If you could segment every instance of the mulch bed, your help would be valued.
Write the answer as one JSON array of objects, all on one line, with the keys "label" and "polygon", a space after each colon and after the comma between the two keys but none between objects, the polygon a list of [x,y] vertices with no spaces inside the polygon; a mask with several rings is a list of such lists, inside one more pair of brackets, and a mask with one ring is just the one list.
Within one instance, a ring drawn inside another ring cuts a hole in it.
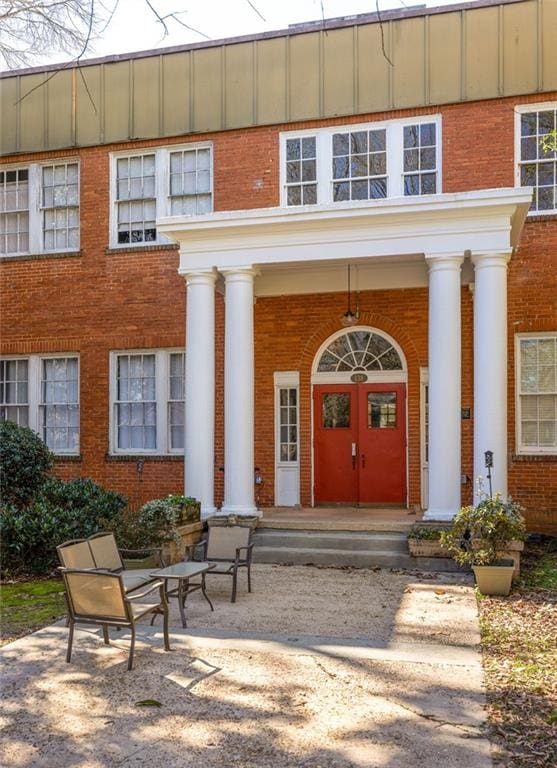
[{"label": "mulch bed", "polygon": [[[523,580],[507,598],[481,597],[480,603],[483,661],[487,688],[490,737],[495,746],[494,763],[505,768],[554,768],[557,764],[557,589],[553,586],[557,570],[557,554],[549,555],[544,547],[528,548],[523,569]],[[536,567],[542,557],[546,567],[543,574],[538,574]]]}]

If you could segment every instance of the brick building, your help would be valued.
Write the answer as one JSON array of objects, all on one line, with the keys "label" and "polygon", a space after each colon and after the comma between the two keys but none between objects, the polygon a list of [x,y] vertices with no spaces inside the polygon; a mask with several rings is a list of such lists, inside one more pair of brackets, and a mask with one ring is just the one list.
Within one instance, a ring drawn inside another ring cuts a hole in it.
[{"label": "brick building", "polygon": [[2,282],[0,415],[34,427],[57,455],[57,471],[64,477],[88,476],[128,495],[133,505],[183,489],[201,499],[205,517],[217,509],[246,514],[267,506],[356,505],[422,507],[430,519],[449,519],[473,494],[473,478],[484,473],[484,451],[494,451],[493,486],[524,504],[531,530],[556,531],[557,520],[557,159],[541,148],[541,137],[557,125],[557,3],[546,0],[481,1],[436,9],[414,9],[341,19],[260,35],[82,62],[82,66],[5,72],[1,79],[0,249]]}]

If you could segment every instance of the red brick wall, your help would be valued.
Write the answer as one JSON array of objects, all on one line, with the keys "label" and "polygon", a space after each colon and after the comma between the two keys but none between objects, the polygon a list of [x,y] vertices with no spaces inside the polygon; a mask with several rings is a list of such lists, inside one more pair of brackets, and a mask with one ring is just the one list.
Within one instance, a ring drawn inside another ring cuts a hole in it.
[{"label": "red brick wall", "polygon": [[[214,141],[215,209],[220,210],[273,206],[279,203],[279,134],[280,130],[425,114],[442,113],[444,192],[514,185],[514,105],[541,100],[539,95],[315,122],[257,128],[160,141],[141,142],[3,159],[10,162],[79,155],[81,166],[81,254],[72,257],[6,260],[0,265],[2,300],[0,343],[2,353],[38,353],[48,351],[75,351],[81,354],[81,460],[59,462],[59,472],[65,476],[89,475],[108,486],[127,493],[134,504],[180,489],[183,483],[182,462],[174,459],[146,459],[142,474],[137,473],[136,460],[108,459],[108,352],[115,349],[170,347],[184,344],[185,291],[182,279],[177,275],[178,255],[175,249],[133,248],[121,253],[107,252],[109,203],[108,192],[109,155],[110,151],[208,139]],[[344,296],[330,295],[260,299],[256,305],[256,462],[266,480],[259,493],[261,504],[272,504],[274,491],[273,416],[273,371],[299,369],[301,378],[302,502],[310,502],[310,426],[309,373],[316,348],[335,330],[344,307]],[[513,332],[556,329],[557,216],[549,220],[528,222],[509,270],[509,365],[512,374],[514,362]],[[409,448],[410,504],[419,503],[419,365],[427,366],[427,290],[363,292],[361,302],[364,319],[391,334],[401,344],[409,363]],[[510,490],[528,506],[531,519],[539,527],[557,526],[557,464],[554,458],[543,461],[510,459]],[[222,424],[223,302],[217,297],[217,436],[215,453],[217,500],[222,498],[223,433]],[[472,407],[472,300],[467,290],[462,290],[463,405]],[[463,471],[472,475],[472,420],[463,422]],[[514,382],[509,376],[509,448],[514,457]],[[557,99],[557,94],[545,94],[544,99]]]}]

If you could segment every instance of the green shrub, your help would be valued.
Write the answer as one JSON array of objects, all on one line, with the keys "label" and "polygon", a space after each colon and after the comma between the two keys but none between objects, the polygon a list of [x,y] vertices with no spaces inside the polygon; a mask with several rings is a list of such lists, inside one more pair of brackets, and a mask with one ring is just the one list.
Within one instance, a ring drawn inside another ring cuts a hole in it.
[{"label": "green shrub", "polygon": [[497,552],[505,549],[505,543],[514,540],[526,540],[526,528],[521,506],[512,500],[503,501],[498,493],[493,498],[484,494],[476,507],[471,506],[463,507],[454,517],[450,530],[441,534],[441,542],[449,551],[459,565],[489,565],[497,560]]},{"label": "green shrub", "polygon": [[53,456],[43,441],[39,438],[37,434],[27,427],[21,427],[12,422],[0,422],[0,491],[3,504],[22,507],[29,503],[46,479],[47,473],[53,463]]},{"label": "green shrub", "polygon": [[441,538],[442,530],[429,526],[417,523],[415,523],[410,530],[408,534],[408,538],[411,539],[425,541],[437,541]]},{"label": "green shrub", "polygon": [[22,509],[12,505],[5,505],[0,510],[0,532],[2,555],[2,572],[11,574],[26,573],[41,574],[51,570],[58,564],[56,546],[69,539],[84,538],[103,528],[102,513],[112,519],[121,515],[126,505],[125,496],[104,489],[90,480],[79,480],[65,481],[52,478],[47,481],[31,503]]}]

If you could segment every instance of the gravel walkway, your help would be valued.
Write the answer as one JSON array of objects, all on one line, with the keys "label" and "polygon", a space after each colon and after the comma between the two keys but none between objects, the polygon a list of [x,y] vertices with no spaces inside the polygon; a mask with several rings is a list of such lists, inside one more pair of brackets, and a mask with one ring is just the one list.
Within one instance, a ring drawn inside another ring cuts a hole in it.
[{"label": "gravel walkway", "polygon": [[[229,604],[230,581],[215,576],[208,586],[216,607],[213,614],[198,593],[188,601],[188,631],[177,628],[177,609],[173,605],[172,653],[163,653],[159,627],[143,628],[133,672],[125,673],[127,634],[112,632],[112,647],[104,647],[98,632],[86,630],[76,633],[72,665],[64,664],[66,629],[61,623],[3,647],[1,765],[46,768],[162,767],[171,768],[425,768],[442,763],[444,768],[490,768],[489,746],[483,736],[484,700],[479,659],[476,606],[472,590],[456,577],[426,579],[398,573],[258,565],[254,570],[254,592],[249,596],[242,585],[236,605]],[[140,707],[139,700],[156,699],[162,706]]]}]

